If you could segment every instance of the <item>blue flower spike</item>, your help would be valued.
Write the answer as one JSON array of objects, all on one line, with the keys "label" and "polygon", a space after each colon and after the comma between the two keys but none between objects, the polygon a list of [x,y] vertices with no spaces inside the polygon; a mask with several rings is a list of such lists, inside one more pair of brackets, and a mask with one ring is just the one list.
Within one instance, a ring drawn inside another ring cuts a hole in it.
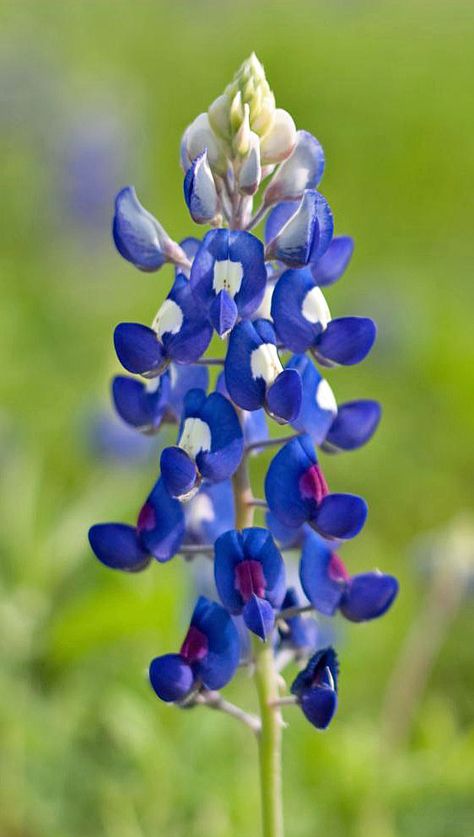
[{"label": "blue flower spike", "polygon": [[178,654],[167,654],[156,658],[150,663],[149,676],[151,685],[158,697],[165,702],[180,703],[186,700],[192,692],[200,690],[217,690],[222,688],[232,679],[239,663],[240,643],[238,632],[229,614],[221,605],[201,596],[198,600],[193,613],[188,631]]},{"label": "blue flower spike", "polygon": [[319,729],[326,729],[330,723],[336,711],[337,707],[338,676],[339,672],[337,655],[332,647],[318,650],[308,662],[304,670],[298,674],[291,687],[291,693],[296,696],[298,703],[307,719],[314,726]]},{"label": "blue flower spike", "polygon": [[207,149],[195,158],[186,173],[184,181],[184,196],[192,219],[199,224],[210,224],[219,212],[219,200],[213,176],[207,158]]},{"label": "blue flower spike", "polygon": [[349,620],[355,622],[368,621],[382,616],[392,605],[397,595],[399,587],[398,582],[394,577],[377,571],[350,576],[340,557],[315,533],[308,533],[305,539],[301,557],[300,570],[300,579],[305,594],[317,611],[332,617],[338,609]]},{"label": "blue flower spike", "polygon": [[224,337],[231,331],[239,316],[243,318],[249,317],[258,307],[263,298],[266,282],[266,271],[264,259],[263,246],[260,241],[248,232],[217,229],[207,233],[194,259],[191,271],[190,283],[196,306],[206,311],[210,321],[220,337]]},{"label": "blue flower spike", "polygon": [[220,535],[215,544],[215,580],[220,599],[232,615],[242,614],[247,627],[264,641],[271,635],[275,624],[275,614],[281,607],[285,594],[285,566],[281,555],[268,531],[258,527],[250,527],[240,531],[232,530]]},{"label": "blue flower spike", "polygon": [[127,371],[150,378],[160,375],[168,366],[171,361],[178,363],[193,363],[198,360],[206,350],[212,337],[212,330],[206,318],[196,305],[189,282],[184,275],[180,274],[176,278],[169,294],[160,307],[155,317],[151,328],[141,324],[131,323],[121,323],[115,328],[114,341],[117,357]]},{"label": "blue flower spike", "polygon": [[319,465],[310,435],[304,434],[293,439],[284,445],[271,461],[265,480],[265,492],[269,509],[282,524],[295,529],[307,523],[324,538],[341,541],[353,538],[359,533],[365,523],[367,515],[367,506],[364,500],[357,495],[330,493],[325,479]]},{"label": "blue flower spike", "polygon": [[203,390],[194,389],[189,392],[184,401],[184,409],[178,442],[176,446],[165,448],[161,455],[161,474],[167,490],[172,497],[185,501],[193,497],[203,480],[213,483],[218,483],[230,478],[237,468],[241,460],[243,452],[243,432],[236,412],[231,402],[219,393],[213,393],[207,397]]},{"label": "blue flower spike", "polygon": [[117,195],[115,201],[115,211],[113,221],[113,237],[115,245],[121,256],[142,271],[149,272],[157,271],[167,262],[186,265],[188,261],[186,255],[179,245],[170,238],[161,225],[139,202],[135,190],[132,186],[126,186]]},{"label": "blue flower spike", "polygon": [[289,206],[282,205],[282,211],[277,204],[267,222],[267,236],[270,230],[274,235],[266,246],[265,255],[267,259],[280,261],[292,268],[300,268],[322,257],[328,248],[332,239],[334,226],[332,213],[326,199],[319,193],[313,190],[306,190],[303,195],[300,202],[296,204],[289,202]]},{"label": "blue flower spike", "polygon": [[300,353],[310,349],[317,360],[324,366],[343,365],[353,365],[363,360],[369,352],[375,342],[376,332],[376,325],[370,318],[358,317],[345,317],[332,320],[330,312],[321,289],[314,283],[310,270],[286,270],[277,282],[272,298],[271,313],[278,338],[292,351]]},{"label": "blue flower spike", "polygon": [[324,152],[321,145],[317,139],[307,131],[299,130],[296,135],[296,143],[291,154],[277,169],[265,191],[263,201],[267,207],[282,201],[296,201],[301,199],[305,191],[316,189],[322,179],[325,163]]},{"label": "blue flower spike", "polygon": [[227,389],[233,401],[240,407],[251,412],[264,407],[268,414],[278,422],[284,424],[296,419],[300,411],[303,396],[301,376],[296,369],[284,369],[280,361],[276,345],[276,336],[272,325],[268,320],[261,319],[253,321],[242,321],[233,330],[230,336],[225,365],[225,378]]},{"label": "blue flower spike", "polygon": [[185,534],[184,518],[181,503],[170,497],[164,486],[163,482],[160,478],[155,485],[140,511],[136,527],[128,526],[121,523],[95,524],[89,531],[89,540],[92,550],[101,563],[113,569],[134,572],[145,568],[148,564],[151,556],[161,563],[168,561],[180,550]]}]

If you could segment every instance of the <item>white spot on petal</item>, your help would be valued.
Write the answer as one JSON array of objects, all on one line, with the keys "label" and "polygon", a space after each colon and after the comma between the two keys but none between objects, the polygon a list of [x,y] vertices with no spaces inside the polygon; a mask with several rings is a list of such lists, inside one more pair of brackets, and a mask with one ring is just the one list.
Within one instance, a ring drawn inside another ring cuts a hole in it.
[{"label": "white spot on petal", "polygon": [[302,315],[307,321],[313,324],[319,323],[324,331],[331,319],[330,311],[321,289],[317,285],[308,292],[304,298],[302,306]]},{"label": "white spot on petal", "polygon": [[209,451],[211,448],[211,433],[208,424],[199,418],[193,417],[185,420],[180,439],[178,444],[193,460],[200,451]]},{"label": "white spot on petal", "polygon": [[316,395],[315,399],[318,406],[322,410],[331,412],[333,415],[337,415],[337,403],[333,392],[330,386],[326,380],[322,379],[319,383],[316,391]]},{"label": "white spot on petal", "polygon": [[275,287],[276,283],[272,282],[267,282],[265,289],[263,300],[257,310],[252,314],[252,320],[262,318],[272,321],[271,312],[271,306],[273,294]]},{"label": "white spot on petal", "polygon": [[156,315],[153,322],[152,327],[159,339],[166,333],[175,334],[179,332],[182,326],[183,320],[183,314],[181,309],[176,302],[170,299],[166,299],[161,306]]},{"label": "white spot on petal", "polygon": [[263,378],[268,387],[274,382],[277,377],[283,370],[275,345],[271,343],[265,343],[252,351],[250,361],[252,375],[254,379]]},{"label": "white spot on petal", "polygon": [[229,259],[216,261],[214,265],[213,280],[213,288],[216,295],[222,290],[227,291],[232,298],[237,294],[241,286],[244,272],[241,262],[232,261]]}]

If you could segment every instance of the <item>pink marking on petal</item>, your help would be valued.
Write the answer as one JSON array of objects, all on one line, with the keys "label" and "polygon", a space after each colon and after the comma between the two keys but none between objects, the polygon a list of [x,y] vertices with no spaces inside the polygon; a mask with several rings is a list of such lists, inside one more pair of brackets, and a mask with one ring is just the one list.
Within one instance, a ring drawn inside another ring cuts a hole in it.
[{"label": "pink marking on petal", "polygon": [[140,511],[138,518],[137,525],[137,529],[139,533],[143,531],[150,531],[154,529],[156,525],[156,516],[153,507],[150,503],[146,502]]},{"label": "pink marking on petal", "polygon": [[313,465],[304,472],[299,481],[299,487],[301,495],[305,499],[313,499],[319,505],[324,498],[329,494],[329,489],[321,469],[318,465]]},{"label": "pink marking on petal", "polygon": [[333,581],[337,582],[342,581],[350,581],[350,575],[340,557],[336,553],[332,553],[331,558],[329,562],[328,568],[328,572],[329,578]]},{"label": "pink marking on petal", "polygon": [[202,660],[207,654],[209,645],[207,636],[193,625],[191,625],[180,650],[180,654],[184,657],[189,664]]},{"label": "pink marking on petal", "polygon": [[261,563],[254,560],[244,560],[236,565],[235,570],[235,587],[241,594],[245,602],[249,601],[253,593],[260,598],[264,598],[265,594],[266,584]]}]

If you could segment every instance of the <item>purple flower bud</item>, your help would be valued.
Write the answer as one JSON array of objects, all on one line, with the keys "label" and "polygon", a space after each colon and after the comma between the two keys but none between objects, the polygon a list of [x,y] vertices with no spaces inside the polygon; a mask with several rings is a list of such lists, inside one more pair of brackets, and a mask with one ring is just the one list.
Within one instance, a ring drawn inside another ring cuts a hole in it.
[{"label": "purple flower bud", "polygon": [[329,647],[316,652],[309,661],[305,669],[299,673],[291,687],[292,694],[296,695],[298,703],[307,719],[318,729],[325,729],[329,724],[337,708],[338,668],[337,656],[333,648]]}]

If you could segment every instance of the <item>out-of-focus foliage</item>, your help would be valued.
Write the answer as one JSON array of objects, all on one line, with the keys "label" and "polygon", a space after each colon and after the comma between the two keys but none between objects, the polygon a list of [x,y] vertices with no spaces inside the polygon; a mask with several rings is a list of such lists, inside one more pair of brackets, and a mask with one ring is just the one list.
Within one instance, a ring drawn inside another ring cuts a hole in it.
[{"label": "out-of-focus foliage", "polygon": [[[285,751],[285,804],[291,837],[470,837],[473,822],[472,627],[462,602],[426,683],[406,745],[388,748],[383,738],[384,693],[395,661],[430,584],[409,549],[415,535],[440,527],[472,503],[474,370],[472,253],[474,14],[471,2],[309,2],[165,2],[6,0],[0,6],[1,405],[0,726],[1,741],[0,826],[1,837],[202,837],[258,834],[258,791],[254,743],[228,719],[206,711],[179,712],[156,702],[145,680],[145,667],[154,655],[175,648],[191,609],[192,581],[178,560],[131,578],[109,572],[93,560],[86,543],[87,526],[100,519],[132,520],[158,470],[157,448],[130,449],[130,437],[117,441],[129,454],[120,462],[97,428],[97,411],[109,410],[107,383],[116,367],[110,336],[119,319],[150,320],[170,281],[171,274],[140,275],[113,254],[109,230],[113,192],[129,181],[175,237],[194,232],[181,196],[178,144],[183,127],[217,95],[252,48],[264,63],[280,104],[323,142],[329,164],[321,189],[334,207],[338,230],[356,237],[356,256],[346,278],[327,295],[334,314],[367,313],[379,320],[379,346],[355,378],[337,369],[329,377],[338,398],[375,397],[384,403],[384,421],[375,440],[365,451],[326,461],[331,486],[365,494],[372,509],[366,531],[344,554],[352,570],[377,566],[400,576],[403,591],[393,611],[375,625],[338,626],[342,671],[340,712],[329,732],[319,735],[289,709]],[[230,689],[234,699],[246,701],[252,686],[243,679]]]}]

